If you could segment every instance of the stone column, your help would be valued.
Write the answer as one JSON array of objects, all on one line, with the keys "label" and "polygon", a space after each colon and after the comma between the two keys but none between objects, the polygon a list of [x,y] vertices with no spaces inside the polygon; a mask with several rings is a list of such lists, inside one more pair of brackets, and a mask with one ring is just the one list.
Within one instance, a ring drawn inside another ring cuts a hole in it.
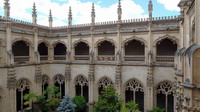
[{"label": "stone column", "polygon": [[[34,48],[33,46],[34,56],[33,55],[34,59],[31,59],[35,62],[33,63],[39,63],[40,61],[40,55],[38,51],[38,28],[36,27],[33,28],[34,38],[34,46],[33,44]],[[29,52],[31,52],[30,50]]]},{"label": "stone column", "polygon": [[89,100],[88,104],[89,108],[89,112],[93,112],[94,102],[94,83],[95,79],[94,68],[94,64],[90,64],[89,67],[88,79],[89,93]]},{"label": "stone column", "polygon": [[65,94],[71,96],[71,92],[70,89],[71,91],[70,87],[71,75],[71,69],[70,64],[67,64],[65,70],[65,79],[66,77],[65,82]]},{"label": "stone column", "polygon": [[122,81],[121,70],[121,65],[117,64],[119,65],[116,65],[116,68],[115,73],[116,71],[115,76],[115,83],[117,92],[120,94],[122,93],[122,92],[121,88],[122,90],[121,85]]},{"label": "stone column", "polygon": [[5,39],[6,43],[6,60],[7,60],[6,64],[9,65],[14,65],[14,57],[12,51],[12,45],[11,30],[12,24],[10,23],[6,23],[6,35]]},{"label": "stone column", "polygon": [[197,41],[197,45],[198,43],[200,46],[200,24],[199,26],[200,20],[200,6],[199,8],[200,4],[200,0],[195,0],[195,20],[196,18],[195,22],[196,32],[195,30],[196,36],[195,36]]},{"label": "stone column", "polygon": [[68,41],[67,52],[66,58],[67,62],[70,62],[71,58],[72,60],[73,58],[71,54],[72,46],[72,39],[71,32],[72,34],[71,29],[71,27],[67,29],[68,34],[67,37]]},{"label": "stone column", "polygon": [[147,94],[146,99],[148,100],[145,101],[147,106],[146,110],[148,111],[152,110],[152,109],[154,105],[153,106],[154,102],[153,103],[154,100],[154,96],[153,98],[154,94],[153,96],[154,90],[153,92],[154,88],[152,87],[154,87],[153,72],[153,67],[151,66],[150,65],[148,69],[147,80]]},{"label": "stone column", "polygon": [[16,75],[14,67],[8,68],[8,69],[7,73],[8,72],[7,76],[8,74],[7,79],[7,89],[8,91],[6,96],[8,100],[6,106],[6,110],[4,111],[9,112],[16,112],[16,84],[17,82],[16,77],[15,73]]},{"label": "stone column", "polygon": [[41,70],[41,66],[39,64],[35,66],[35,91],[34,92],[38,95],[42,93],[42,77]]}]

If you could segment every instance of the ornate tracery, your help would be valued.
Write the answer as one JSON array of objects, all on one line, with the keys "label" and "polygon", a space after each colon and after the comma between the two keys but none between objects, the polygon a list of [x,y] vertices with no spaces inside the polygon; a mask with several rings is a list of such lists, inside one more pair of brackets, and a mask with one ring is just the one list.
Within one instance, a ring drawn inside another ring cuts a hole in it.
[{"label": "ornate tracery", "polygon": [[48,86],[49,81],[49,77],[45,75],[42,75],[42,91],[44,91]]},{"label": "ornate tracery", "polygon": [[63,75],[59,74],[54,77],[54,82],[55,86],[59,87],[61,95],[62,98],[65,94],[65,77]]},{"label": "ornate tracery", "polygon": [[144,111],[144,90],[142,84],[138,81],[134,79],[132,79],[126,83],[125,88],[125,96],[126,102],[131,101],[133,101],[137,103],[138,105],[139,103],[139,107],[140,111],[144,112],[142,111]]},{"label": "ornate tracery", "polygon": [[110,87],[114,87],[113,83],[109,78],[105,77],[106,78],[102,78],[99,82],[99,93],[105,88]]},{"label": "ornate tracery", "polygon": [[82,75],[78,76],[75,80],[76,94],[78,96],[84,96],[88,101],[88,82],[86,78],[83,76]]},{"label": "ornate tracery", "polygon": [[17,83],[16,89],[17,87],[16,91],[17,95],[17,100],[16,98],[17,102],[17,111],[21,110],[29,106],[25,105],[24,104],[25,100],[23,98],[24,95],[29,93],[30,91],[30,85],[28,80],[26,80],[22,79],[24,80],[19,80]]},{"label": "ornate tracery", "polygon": [[173,94],[173,85],[172,83],[168,81],[164,81],[164,82],[159,83],[159,85],[158,85],[156,90],[157,98],[157,106],[162,107],[160,108],[165,108],[165,110],[166,112],[170,112],[174,110],[173,107],[174,109],[173,105],[174,101]]}]

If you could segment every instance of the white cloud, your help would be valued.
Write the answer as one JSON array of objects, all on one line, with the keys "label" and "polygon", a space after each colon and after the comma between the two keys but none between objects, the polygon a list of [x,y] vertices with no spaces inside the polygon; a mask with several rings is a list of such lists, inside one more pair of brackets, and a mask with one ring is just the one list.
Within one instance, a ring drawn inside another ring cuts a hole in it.
[{"label": "white cloud", "polygon": [[180,11],[179,7],[178,6],[178,2],[179,4],[180,0],[157,0],[157,2],[164,5],[165,9],[172,11]]},{"label": "white cloud", "polygon": [[[11,8],[11,17],[13,18],[17,18],[23,20],[23,19],[27,20],[32,21],[32,14],[31,16],[30,9],[32,13],[32,6],[34,1],[36,3],[36,7],[38,14],[38,24],[45,25],[49,26],[48,25],[48,19],[49,9],[53,10],[52,11],[52,14],[54,18],[53,22],[53,26],[60,26],[67,25],[68,14],[69,6],[73,7],[72,8],[73,22],[73,24],[77,24],[90,23],[91,21],[91,12],[92,2],[82,2],[79,0],[70,0],[66,1],[66,3],[63,2],[65,0],[57,0],[59,1],[57,2],[62,1],[63,4],[62,5],[58,3],[54,2],[51,2],[51,0],[29,0],[29,2],[26,1],[28,0],[10,0]],[[130,19],[134,18],[147,17],[147,15],[143,15],[144,11],[141,6],[137,5],[133,0],[122,0],[122,19]],[[101,7],[99,3],[95,4],[96,18],[96,22],[109,21],[113,21],[117,20],[117,7],[118,3],[117,2],[108,7]],[[0,0],[0,10],[3,10],[3,0]]]}]

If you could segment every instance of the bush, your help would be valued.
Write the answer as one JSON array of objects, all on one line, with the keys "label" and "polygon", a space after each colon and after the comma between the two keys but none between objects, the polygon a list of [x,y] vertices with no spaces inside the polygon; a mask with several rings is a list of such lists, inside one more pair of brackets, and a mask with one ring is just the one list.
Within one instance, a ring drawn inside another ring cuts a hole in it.
[{"label": "bush", "polygon": [[75,96],[72,100],[72,101],[76,106],[75,110],[78,112],[80,111],[81,112],[85,111],[87,106],[87,104],[85,98],[82,96]]},{"label": "bush", "polygon": [[129,102],[127,102],[125,106],[126,106],[126,107],[129,111],[130,112],[139,112],[139,109],[138,104],[134,103],[136,102],[131,101]]},{"label": "bush", "polygon": [[159,107],[153,107],[153,111],[151,112],[164,112],[164,109]]},{"label": "bush", "polygon": [[74,112],[75,110],[76,105],[72,102],[69,96],[64,96],[64,97],[60,103],[60,105],[57,109],[58,112]]},{"label": "bush", "polygon": [[95,112],[116,112],[117,110],[119,111],[121,107],[122,101],[119,97],[119,95],[117,94],[115,89],[111,87],[109,87],[105,89],[104,88],[99,97],[99,98],[98,102],[95,105]]}]

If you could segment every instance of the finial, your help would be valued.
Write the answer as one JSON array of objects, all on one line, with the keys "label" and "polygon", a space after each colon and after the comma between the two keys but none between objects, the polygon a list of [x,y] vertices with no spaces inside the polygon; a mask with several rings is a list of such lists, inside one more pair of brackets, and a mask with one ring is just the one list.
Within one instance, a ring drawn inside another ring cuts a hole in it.
[{"label": "finial", "polygon": [[4,6],[4,17],[5,19],[9,19],[10,17],[10,5],[9,0],[3,0],[5,1]]},{"label": "finial", "polygon": [[33,3],[32,16],[32,23],[35,25],[37,21],[37,15],[35,2]]},{"label": "finial", "polygon": [[71,27],[72,25],[72,12],[71,7],[70,5],[69,9],[68,22],[68,26]]},{"label": "finial", "polygon": [[153,7],[152,0],[149,0],[148,8],[149,14],[149,20],[152,20],[152,15]]},{"label": "finial", "polygon": [[121,4],[121,0],[119,0],[118,5],[118,22],[121,22],[122,11]]},{"label": "finial", "polygon": [[92,3],[92,8],[91,17],[91,21],[93,25],[95,22],[95,12],[94,3]]},{"label": "finial", "polygon": [[49,27],[52,28],[52,24],[53,20],[51,9],[49,11]]}]

